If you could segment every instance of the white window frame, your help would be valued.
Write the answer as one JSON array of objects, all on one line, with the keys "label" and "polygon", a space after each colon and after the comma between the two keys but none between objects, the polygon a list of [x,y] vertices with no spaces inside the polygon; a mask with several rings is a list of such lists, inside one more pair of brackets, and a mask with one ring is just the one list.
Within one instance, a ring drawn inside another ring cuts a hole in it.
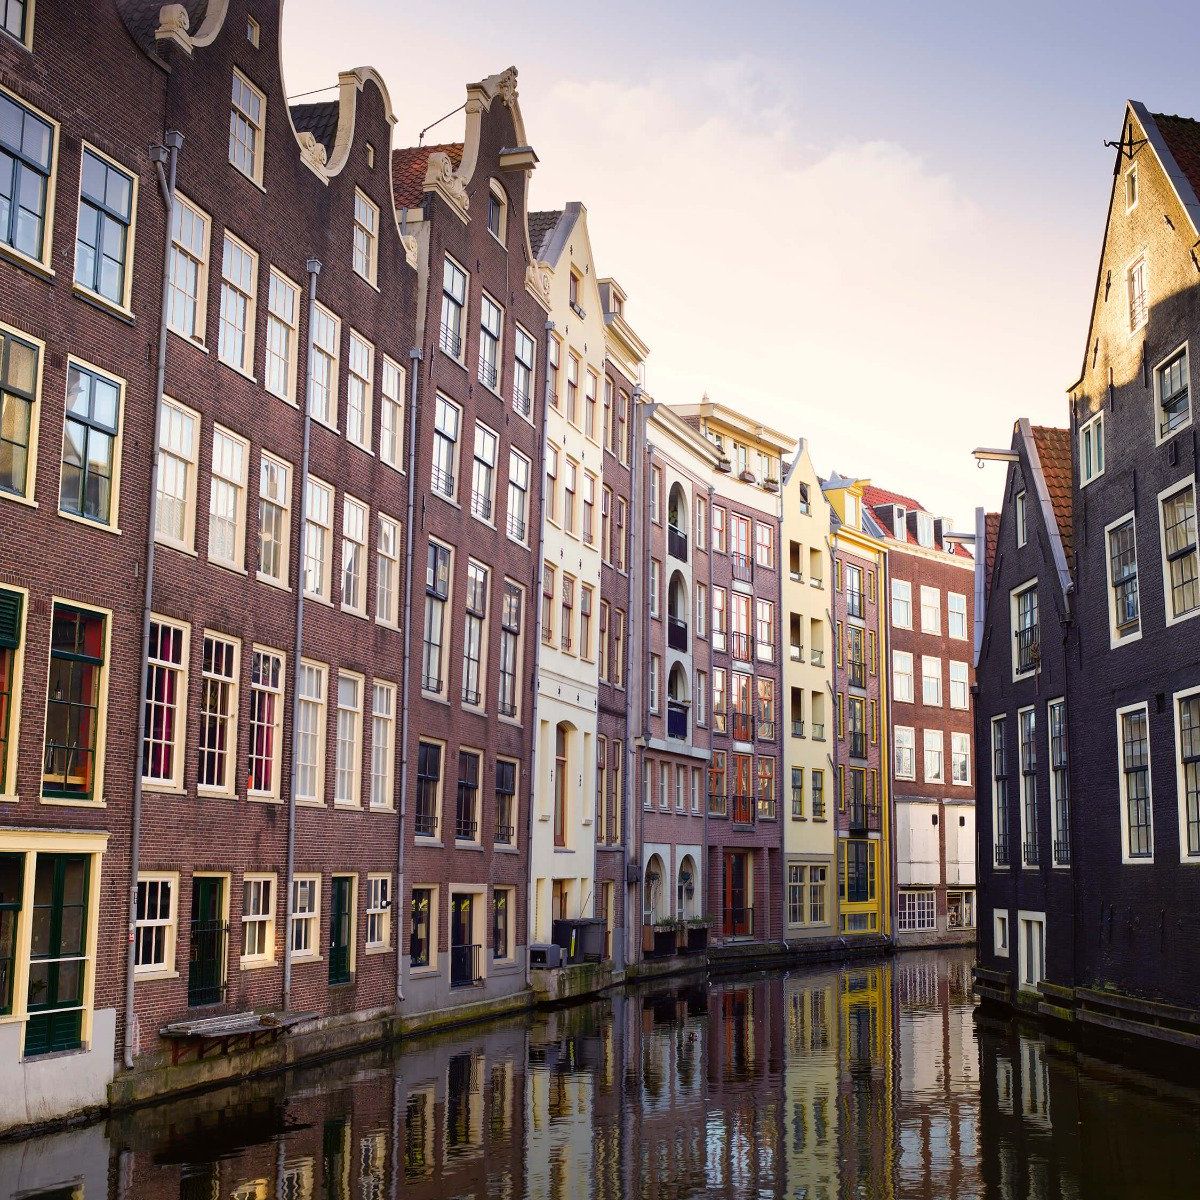
[{"label": "white window frame", "polygon": [[[247,795],[255,799],[275,801],[279,799],[281,783],[282,745],[284,722],[284,707],[287,696],[287,657],[285,653],[265,645],[253,644],[251,652],[250,694],[250,705],[247,716],[251,731],[251,742],[253,746],[254,692],[258,691],[275,697],[273,716],[272,754],[270,762],[271,786],[266,789],[254,789],[248,782]],[[257,654],[267,660],[278,660],[278,685],[274,687],[254,683],[254,658]]]},{"label": "white window frame", "polygon": [[[1176,436],[1192,424],[1194,409],[1192,401],[1193,390],[1191,374],[1191,360],[1189,342],[1185,341],[1177,345],[1154,365],[1151,375],[1152,383],[1154,431],[1155,444],[1160,445]],[[1162,369],[1180,354],[1184,356],[1188,385],[1187,417],[1171,430],[1163,432],[1160,416],[1162,412],[1161,377]]]},{"label": "white window frame", "polygon": [[[327,604],[331,604],[334,531],[334,518],[336,495],[334,488],[315,476],[309,475],[307,492],[303,498],[305,508],[305,543],[302,547],[301,580],[305,595]],[[318,571],[315,588],[309,585],[310,564]],[[317,531],[324,535],[318,546]],[[310,554],[310,548],[320,552]],[[321,508],[313,507],[320,504]]]},{"label": "white window frame", "polygon": [[[1023,910],[1018,910],[1017,930],[1018,942],[1018,990],[1037,991],[1037,986],[1045,977],[1046,941],[1046,913]],[[1025,930],[1026,922],[1040,926],[1041,961],[1037,965],[1036,979],[1027,979],[1030,974],[1028,969]]]},{"label": "white window frame", "polygon": [[[946,783],[945,770],[945,753],[943,731],[926,728],[922,730],[922,777],[924,782],[942,784]],[[931,761],[937,764],[936,772],[931,772],[930,767]],[[936,755],[936,759],[931,759],[931,755]]]},{"label": "white window frame", "polygon": [[[894,628],[913,629],[912,612],[912,586],[910,581],[894,578],[891,582],[891,623]],[[906,616],[904,620],[898,618],[898,605],[902,605]]]},{"label": "white window frame", "polygon": [[[226,229],[223,234],[220,293],[219,297],[217,355],[220,361],[253,380],[259,255],[250,246]],[[248,267],[248,280],[239,271],[236,277],[230,272],[239,265]],[[235,344],[240,345],[240,354],[235,353]]]},{"label": "white window frame", "polygon": [[391,916],[393,901],[391,873],[371,873],[366,876],[366,890],[364,908],[364,950],[367,954],[391,949]]},{"label": "white window frame", "polygon": [[[275,959],[276,904],[277,878],[273,873],[246,872],[243,877],[241,927],[242,933],[240,964],[242,968],[272,964]],[[261,908],[252,912],[247,909],[246,900],[247,884],[252,889],[257,885],[269,885],[269,903],[264,912]],[[252,924],[260,924],[265,926],[263,950],[256,953],[246,953],[249,928]]]},{"label": "white window frame", "polygon": [[[232,74],[228,161],[241,173],[262,188],[263,182],[263,165],[265,153],[265,130],[267,103],[266,96],[238,69],[234,68]],[[254,132],[251,167],[249,171],[234,159],[234,146],[236,123],[239,119]],[[258,120],[254,120],[245,106],[237,101],[237,85],[239,81],[258,101]]]},{"label": "white window frame", "polygon": [[[1153,778],[1152,727],[1148,702],[1142,701],[1116,709],[1117,766],[1122,862],[1128,865],[1145,865],[1154,863],[1155,853],[1153,810]],[[1148,789],[1146,800],[1149,819],[1149,851],[1147,855],[1131,856],[1129,845],[1129,800],[1124,760],[1123,718],[1139,711],[1145,713],[1147,755],[1146,774]]]},{"label": "white window frame", "polygon": [[[922,704],[929,707],[941,707],[943,703],[943,687],[942,660],[939,656],[921,655]],[[936,696],[931,698],[928,684],[936,679]],[[936,664],[936,675],[929,673],[930,664]]]},{"label": "white window frame", "polygon": [[1200,850],[1195,854],[1188,853],[1188,808],[1186,771],[1183,753],[1184,748],[1181,715],[1181,706],[1183,702],[1200,696],[1200,687],[1194,687],[1175,692],[1172,697],[1174,732],[1174,752],[1177,780],[1177,799],[1180,857],[1180,863],[1200,864]]},{"label": "white window frame", "polygon": [[345,434],[347,442],[372,455],[375,360],[375,346],[351,328],[349,332],[347,360],[347,388],[345,426]]},{"label": "white window frame", "polygon": [[392,628],[398,628],[400,590],[402,586],[400,567],[401,547],[401,526],[399,521],[383,513],[377,513],[375,551],[376,564],[375,617],[376,623]]},{"label": "white window frame", "polygon": [[1104,474],[1104,412],[1099,412],[1080,426],[1079,439],[1080,486],[1084,488]]},{"label": "white window frame", "polygon": [[396,729],[396,685],[383,680],[373,679],[372,684],[371,772],[369,806],[377,810],[391,810],[394,806],[395,733]]},{"label": "white window frame", "polygon": [[1019,668],[1018,636],[1019,628],[1019,597],[1032,587],[1038,591],[1038,612],[1039,648],[1041,640],[1040,636],[1041,624],[1041,591],[1038,577],[1034,576],[1010,590],[1010,636],[1011,674],[1013,683],[1037,675],[1036,665],[1022,672]]},{"label": "white window frame", "polygon": [[[948,702],[948,708],[960,711],[968,711],[970,707],[969,665],[964,661],[950,659],[948,667],[949,689]],[[962,703],[956,703],[956,687],[961,688]],[[962,677],[956,679],[956,674]]]},{"label": "white window frame", "polygon": [[[946,593],[947,629],[947,636],[953,640],[967,640],[969,636],[967,613],[967,601],[965,593],[948,592]],[[961,633],[955,631],[956,618],[961,617]]]},{"label": "white window frame", "polygon": [[[201,795],[235,796],[239,781],[237,777],[240,682],[242,645],[240,640],[215,630],[205,629],[202,636],[201,671],[202,676],[201,695],[198,708],[199,725],[203,728],[206,724],[205,694],[210,680],[215,686],[225,688],[228,692],[224,721],[226,728],[223,751],[225,783],[221,786],[201,782],[199,765],[197,771],[197,792]],[[231,649],[232,672],[228,674],[208,670],[203,651],[204,643],[210,640]],[[198,756],[203,751],[198,742]]]},{"label": "white window frame", "polygon": [[[211,250],[211,217],[177,191],[173,201],[171,247],[168,270],[170,277],[168,292],[168,328],[178,336],[195,345],[204,347],[206,330],[208,273]],[[200,245],[185,244],[182,238],[182,224],[185,214],[193,219],[192,231],[200,230]],[[176,323],[180,305],[193,307],[192,329],[187,329]],[[179,285],[180,277],[189,274],[191,269],[195,270],[195,294]],[[177,220],[181,229],[175,231]]]},{"label": "white window frame", "polygon": [[[336,679],[335,772],[335,807],[362,808],[363,721],[365,678],[359,673],[343,670],[338,672]],[[343,685],[353,688],[354,701],[352,705],[343,701]]]},{"label": "white window frame", "polygon": [[134,970],[135,979],[168,978],[177,977],[176,960],[176,949],[178,925],[178,902],[179,876],[178,872],[139,871],[137,883],[139,892],[142,884],[166,885],[169,889],[167,916],[150,919],[135,919],[135,948],[140,949],[140,929],[159,928],[163,929],[163,962],[135,963]]},{"label": "white window frame", "polygon": [[318,302],[313,305],[314,317],[309,335],[310,366],[307,373],[307,404],[311,418],[337,433],[338,427],[338,393],[341,334],[341,319]]},{"label": "white window frame", "polygon": [[921,632],[927,634],[941,635],[942,622],[941,617],[941,589],[927,585],[920,585]]},{"label": "white window frame", "polygon": [[357,186],[354,193],[353,208],[352,265],[354,273],[374,287],[377,285],[379,232],[380,228],[380,208]]},{"label": "white window frame", "polygon": [[936,894],[933,888],[908,888],[897,891],[897,933],[937,931]]},{"label": "white window frame", "polygon": [[[916,766],[915,759],[916,749],[915,728],[908,726],[895,726],[893,739],[894,751],[894,775],[895,779],[916,780]],[[906,749],[909,757],[907,770],[902,768],[900,754]]]},{"label": "white window frame", "polygon": [[1020,490],[1016,495],[1014,500],[1015,518],[1015,541],[1017,548],[1024,547],[1027,543],[1028,532],[1027,523],[1027,507],[1026,490]]},{"label": "white window frame", "polygon": [[[972,787],[971,734],[953,730],[950,734],[950,751],[951,767],[950,782],[952,786]],[[959,779],[955,767],[957,762],[966,760],[965,778]]]},{"label": "white window frame", "polygon": [[[158,494],[156,498],[156,541],[188,553],[194,553],[199,455],[199,447],[202,425],[200,413],[164,395],[163,402],[162,437],[159,442]],[[164,455],[178,464],[183,475],[182,496],[173,497],[183,506],[183,536],[179,538],[162,531],[162,520],[165,472],[163,468]],[[190,422],[192,427],[190,455],[185,456],[177,447],[164,445],[164,440],[170,435],[171,415],[176,415],[181,422]]]},{"label": "white window frame", "polygon": [[[435,420],[431,461],[432,471],[448,477],[449,491],[438,485],[438,481],[431,476],[430,489],[432,494],[456,504],[460,488],[460,456],[463,428],[463,412],[462,407],[442,393],[438,391],[435,395]],[[438,422],[441,411],[452,415],[454,420],[454,435],[451,439]],[[438,466],[439,450],[443,442],[450,445],[448,466]]]},{"label": "white window frame", "polygon": [[[1144,249],[1128,262],[1125,272],[1127,323],[1128,331],[1131,336],[1144,327],[1148,320],[1149,306],[1148,257]],[[1134,305],[1134,274],[1140,269],[1141,275],[1140,316]]]},{"label": "white window frame", "polygon": [[299,313],[301,305],[301,291],[299,286],[275,267],[270,266],[268,278],[268,296],[264,358],[264,389],[290,405],[298,406],[297,398]]},{"label": "white window frame", "polygon": [[1131,164],[1126,172],[1124,183],[1125,211],[1127,215],[1137,207],[1140,197],[1140,193],[1137,162]]},{"label": "white window frame", "polygon": [[[290,463],[263,450],[260,459],[259,482],[259,544],[257,578],[261,581],[286,589],[290,589],[290,555],[292,524],[292,468]],[[266,525],[262,513],[262,507],[265,502],[281,510],[282,532],[277,545],[279,558],[280,574],[274,575],[262,571],[262,556],[263,532]],[[264,468],[270,475],[270,487],[264,477]]]},{"label": "white window frame", "polygon": [[[208,562],[245,574],[246,519],[250,447],[246,440],[223,426],[214,425],[211,446],[208,544],[207,554]],[[233,530],[233,553],[225,557],[213,545],[214,529],[219,519],[232,521]],[[229,449],[220,454],[222,460],[236,453],[240,454],[240,470],[235,462],[232,470],[226,470],[224,462],[218,470],[218,443],[225,443]],[[226,489],[233,492],[232,514],[216,512]]]},{"label": "white window frame", "polygon": [[[296,707],[297,734],[295,751],[297,759],[296,776],[296,804],[323,806],[325,801],[325,768],[327,753],[328,668],[325,663],[302,658]],[[302,782],[302,777],[312,768],[312,787],[310,791]],[[311,764],[308,757],[311,751]]]},{"label": "white window frame", "polygon": [[1174,614],[1166,534],[1167,530],[1164,511],[1165,502],[1174,498],[1183,491],[1190,488],[1192,492],[1194,516],[1193,520],[1197,525],[1197,568],[1200,572],[1200,510],[1197,506],[1197,492],[1195,474],[1180,479],[1158,493],[1157,500],[1157,510],[1160,533],[1160,546],[1164,601],[1165,625],[1171,626],[1195,617],[1200,613],[1200,605],[1179,615]]},{"label": "white window frame", "polygon": [[[1131,510],[1105,526],[1102,545],[1109,624],[1110,648],[1135,642],[1142,638],[1143,616],[1141,608],[1142,581],[1137,541],[1136,512]],[[1138,593],[1138,627],[1123,634],[1118,631],[1117,620],[1117,601],[1112,574],[1111,536],[1118,529],[1128,523],[1132,525],[1135,575]],[[1164,598],[1169,610],[1170,597],[1168,582]],[[1165,581],[1169,579],[1169,569],[1164,576]]]},{"label": "white window frame", "polygon": [[[893,649],[892,653],[893,697],[896,702],[903,703],[915,703],[915,668],[914,657],[911,652]],[[900,682],[907,678],[907,686],[901,687]],[[907,670],[901,669],[907,661]]]},{"label": "white window frame", "polygon": [[380,461],[404,475],[406,469],[405,458],[406,432],[405,425],[406,403],[406,370],[387,355],[383,355],[380,376],[380,430],[379,453]]},{"label": "white window frame", "polygon": [[[369,551],[371,520],[369,506],[345,492],[342,499],[341,560],[339,587],[342,610],[361,617],[368,616]],[[357,596],[348,597],[350,590],[347,585],[349,579],[357,589]],[[353,567],[357,559],[358,570],[354,572]]]},{"label": "white window frame", "polygon": [[[174,698],[174,717],[172,723],[173,742],[170,748],[171,759],[170,774],[166,776],[149,775],[149,760],[143,761],[143,785],[146,790],[182,793],[184,789],[184,748],[188,744],[187,723],[190,673],[191,625],[152,612],[151,620],[154,625],[170,630],[179,635],[180,658],[178,662],[154,657],[153,647],[143,669],[149,674],[151,662],[158,670],[175,675]],[[154,702],[152,691],[148,687],[138,735],[144,738],[148,724],[148,708]]]},{"label": "white window frame", "polygon": [[1011,925],[1007,910],[993,910],[993,953],[995,957],[1010,958],[1011,942]]},{"label": "white window frame", "polygon": [[[290,924],[287,933],[292,949],[292,963],[320,961],[321,907],[322,875],[314,873],[295,874],[292,883],[292,900]],[[304,948],[296,948],[296,934],[302,924],[306,927]],[[307,891],[312,903],[301,910],[299,900]]]}]

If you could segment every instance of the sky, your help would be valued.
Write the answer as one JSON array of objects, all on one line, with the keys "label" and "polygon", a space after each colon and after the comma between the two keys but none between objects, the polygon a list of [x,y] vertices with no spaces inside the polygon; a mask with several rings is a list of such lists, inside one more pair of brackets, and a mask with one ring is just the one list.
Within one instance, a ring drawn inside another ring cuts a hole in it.
[{"label": "sky", "polygon": [[[476,2],[404,6],[377,0],[288,0],[284,12],[284,73],[290,96],[334,84],[338,70],[373,65],[387,82],[397,118],[395,145],[416,144],[421,130],[463,102],[465,84],[516,64],[525,130],[540,159],[531,184],[533,208],[584,202],[599,272],[616,278],[629,295],[625,315],[650,347],[646,388],[661,403],[693,403],[706,393],[808,443],[818,470],[863,477],[915,498],[957,530],[971,530],[976,505],[996,507],[1003,484],[1003,466],[976,469],[972,448],[1009,445],[1013,420],[1066,424],[1066,390],[1079,374],[1114,162],[1103,141],[1119,137],[1125,99],[1143,99],[1152,110],[1200,116],[1191,38],[1139,38],[1137,30],[1191,27],[1182,4],[1144,3],[1133,26],[1127,4],[819,3],[611,0],[604,5]],[[427,142],[460,140],[460,112],[428,132]]]}]

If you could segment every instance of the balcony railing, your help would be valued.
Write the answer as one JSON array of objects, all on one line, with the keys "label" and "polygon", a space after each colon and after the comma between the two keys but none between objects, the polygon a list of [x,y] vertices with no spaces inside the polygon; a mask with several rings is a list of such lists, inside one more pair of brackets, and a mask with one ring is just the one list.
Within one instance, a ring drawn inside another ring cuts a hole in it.
[{"label": "balcony railing", "polygon": [[867,672],[865,661],[855,660],[851,659],[849,663],[849,680],[850,686],[861,689],[865,689]]},{"label": "balcony railing", "polygon": [[821,741],[825,741],[825,727],[823,723],[813,722],[811,735],[814,740]]},{"label": "balcony railing", "polygon": [[488,359],[485,355],[481,354],[479,360],[479,381],[490,389],[496,389],[498,378],[498,372],[496,364]]},{"label": "balcony railing", "polygon": [[520,542],[524,542],[526,537],[526,530],[527,524],[525,519],[518,514],[510,512],[507,521],[507,531],[509,536]]},{"label": "balcony railing", "polygon": [[731,817],[734,824],[746,826],[753,826],[755,822],[755,801],[752,795],[733,794],[730,798],[731,804]]},{"label": "balcony railing", "polygon": [[490,522],[492,518],[493,504],[492,497],[485,492],[476,492],[472,494],[471,509],[472,514],[481,520]]},{"label": "balcony railing", "polygon": [[688,558],[688,537],[685,532],[673,524],[668,524],[668,552],[670,556],[682,561],[686,562]]},{"label": "balcony railing", "polygon": [[456,814],[456,839],[473,842],[477,839],[478,823],[474,815],[473,805],[469,810],[464,809]]},{"label": "balcony railing", "polygon": [[732,576],[735,581],[753,583],[753,559],[748,555],[734,552],[730,554],[732,566]]},{"label": "balcony railing", "polygon": [[675,616],[668,616],[667,640],[669,648],[682,652],[686,652],[688,645],[688,626],[687,621]]},{"label": "balcony railing", "polygon": [[430,486],[434,492],[453,498],[455,486],[455,477],[453,472],[434,466],[431,470]]},{"label": "balcony railing", "polygon": [[848,814],[849,828],[852,833],[861,832],[867,832],[879,829],[879,805],[865,802],[852,802],[848,807]]},{"label": "balcony railing", "polygon": [[226,998],[225,965],[227,958],[228,922],[221,920],[209,921],[192,921],[190,925],[191,950],[187,986],[187,1002],[189,1007],[197,1007],[221,1003]]},{"label": "balcony railing", "polygon": [[860,591],[847,589],[846,594],[846,600],[847,614],[852,617],[859,618],[863,618],[864,608],[864,594]]},{"label": "balcony railing", "polygon": [[481,692],[476,688],[472,688],[464,686],[462,690],[462,703],[467,706],[478,707],[481,702]]},{"label": "balcony railing", "polygon": [[802,645],[794,644],[790,644],[790,660],[798,662],[803,661],[804,655],[804,650]]},{"label": "balcony railing", "polygon": [[1010,858],[1009,845],[1007,837],[998,837],[994,844],[994,862],[997,867],[1008,867],[1010,864]]},{"label": "balcony railing", "polygon": [[523,416],[529,416],[531,411],[531,398],[528,392],[518,387],[514,387],[513,398],[514,410],[519,414]]},{"label": "balcony railing", "polygon": [[748,633],[734,631],[729,635],[730,651],[733,657],[746,662],[751,661],[751,639]]},{"label": "balcony railing", "polygon": [[1039,627],[1035,626],[1020,629],[1016,632],[1017,650],[1017,670],[1022,673],[1035,670],[1040,663],[1040,640]]},{"label": "balcony railing", "polygon": [[824,662],[824,653],[822,648],[812,648],[810,655],[811,664],[818,667],[822,667]]},{"label": "balcony railing", "polygon": [[1070,853],[1070,844],[1068,839],[1055,839],[1053,846],[1054,859],[1055,865],[1062,866],[1070,865],[1071,858]]},{"label": "balcony railing", "polygon": [[510,823],[496,826],[495,840],[495,844],[507,846],[513,845],[515,829]]},{"label": "balcony railing", "polygon": [[793,719],[791,723],[792,736],[795,738],[805,738],[805,722],[801,719]]},{"label": "balcony railing", "polygon": [[428,807],[418,800],[415,816],[415,835],[423,837],[435,837],[437,833],[437,826],[436,811],[432,805]]},{"label": "balcony railing", "polygon": [[753,739],[753,718],[751,713],[734,710],[731,714],[731,734],[735,741],[748,742]]},{"label": "balcony railing", "polygon": [[776,735],[775,732],[776,724],[774,718],[764,717],[760,717],[757,721],[757,737],[761,740],[774,740]]},{"label": "balcony railing", "polygon": [[669,737],[681,740],[686,740],[688,736],[688,709],[686,705],[677,701],[669,700],[667,704],[667,732]]},{"label": "balcony railing", "polygon": [[711,816],[718,816],[723,817],[727,815],[727,799],[724,791],[718,791],[710,789],[708,795],[708,811]]},{"label": "balcony railing", "polygon": [[439,344],[442,350],[455,359],[460,359],[462,342],[461,335],[449,325],[441,324],[440,329]]},{"label": "balcony railing", "polygon": [[478,967],[481,947],[477,945],[461,945],[450,947],[450,981],[451,987],[471,986],[481,981]]},{"label": "balcony railing", "polygon": [[1036,836],[1027,836],[1024,841],[1022,849],[1022,858],[1024,866],[1037,866],[1040,862],[1040,851],[1038,841]]}]

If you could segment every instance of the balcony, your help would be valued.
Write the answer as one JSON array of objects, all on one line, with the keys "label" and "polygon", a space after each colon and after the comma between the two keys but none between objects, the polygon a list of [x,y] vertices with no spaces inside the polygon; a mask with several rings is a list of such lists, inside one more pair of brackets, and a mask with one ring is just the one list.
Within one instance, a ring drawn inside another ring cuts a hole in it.
[{"label": "balcony", "polygon": [[480,982],[479,963],[481,947],[477,945],[460,945],[450,947],[450,984],[451,988],[472,986]]},{"label": "balcony", "polygon": [[1019,629],[1016,633],[1017,669],[1018,673],[1025,673],[1036,670],[1040,664],[1040,631],[1037,625]]},{"label": "balcony", "polygon": [[688,647],[688,625],[686,621],[676,616],[668,616],[667,640],[669,648],[682,652],[686,652]]},{"label": "balcony", "polygon": [[810,653],[811,664],[817,667],[823,667],[824,661],[824,654],[823,649],[817,648],[813,648]]},{"label": "balcony", "polygon": [[867,740],[865,731],[852,731],[850,735],[849,744],[849,752],[851,757],[862,759],[867,758]]},{"label": "balcony", "polygon": [[824,723],[813,722],[811,735],[814,740],[821,741],[825,741],[825,728]]},{"label": "balcony", "polygon": [[731,735],[735,741],[744,742],[750,742],[753,738],[753,718],[751,713],[736,711],[731,712]]},{"label": "balcony", "polygon": [[847,589],[846,594],[846,607],[848,616],[860,619],[862,619],[864,614],[864,594],[860,591]]},{"label": "balcony", "polygon": [[1054,862],[1056,866],[1069,866],[1071,861],[1069,840],[1063,839],[1055,839],[1053,844]]},{"label": "balcony", "polygon": [[686,740],[688,736],[688,705],[672,700],[667,701],[667,731],[668,737],[680,740]]},{"label": "balcony", "polygon": [[877,804],[852,801],[848,807],[848,817],[849,829],[851,833],[864,833],[879,829],[879,808]]},{"label": "balcony", "polygon": [[850,686],[860,689],[865,689],[867,673],[865,661],[851,659],[848,664],[849,670],[849,680]]},{"label": "balcony", "polygon": [[728,811],[727,806],[727,800],[724,791],[710,790],[708,794],[708,812],[710,816],[726,817]]},{"label": "balcony", "polygon": [[1023,865],[1027,867],[1039,866],[1040,860],[1040,849],[1036,836],[1027,836],[1024,841],[1022,849],[1022,857]]},{"label": "balcony", "polygon": [[735,581],[747,583],[753,583],[753,560],[750,555],[733,552],[729,555],[732,566],[732,576]]},{"label": "balcony", "polygon": [[753,827],[755,823],[755,807],[754,796],[735,794],[730,797],[731,805],[731,817],[734,824],[749,827]]},{"label": "balcony", "polygon": [[791,733],[793,738],[805,738],[805,722],[801,719],[793,719],[791,723]]},{"label": "balcony", "polygon": [[440,329],[439,344],[441,349],[452,357],[457,360],[461,358],[462,339],[457,330],[446,324],[441,324]]},{"label": "balcony", "polygon": [[746,662],[751,661],[751,639],[748,633],[734,631],[729,635],[730,651],[734,658]]},{"label": "balcony", "polygon": [[688,536],[684,531],[673,524],[668,524],[668,552],[670,556],[684,562],[688,560]]}]

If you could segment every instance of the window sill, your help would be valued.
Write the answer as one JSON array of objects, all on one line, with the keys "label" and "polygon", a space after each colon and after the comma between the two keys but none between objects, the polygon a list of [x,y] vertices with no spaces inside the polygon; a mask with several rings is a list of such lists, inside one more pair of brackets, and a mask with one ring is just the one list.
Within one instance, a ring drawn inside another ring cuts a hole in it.
[{"label": "window sill", "polygon": [[171,327],[168,327],[168,331],[185,344],[205,355],[210,353],[209,349],[202,339],[197,339]]},{"label": "window sill", "polygon": [[519,851],[518,847],[505,844],[499,844],[492,847],[493,853],[509,855],[517,855]]},{"label": "window sill", "polygon": [[364,956],[371,957],[392,953],[392,948],[387,945],[381,945],[379,946],[365,946],[363,951]]},{"label": "window sill", "polygon": [[94,530],[119,537],[123,531],[117,526],[111,525],[60,509],[56,513],[61,518]]},{"label": "window sill", "polygon": [[305,955],[293,954],[292,961],[293,966],[319,963],[324,961],[323,956],[311,954],[303,954]]},{"label": "window sill", "polygon": [[189,557],[198,559],[198,553],[196,549],[183,543],[157,536],[156,535],[155,541],[158,546],[174,550]]},{"label": "window sill", "polygon": [[289,584],[276,580],[269,576],[265,575],[261,572],[256,572],[255,577],[257,581],[281,591],[290,593],[291,589]]},{"label": "window sill", "polygon": [[449,700],[446,696],[436,693],[422,690],[421,695],[423,699],[436,703],[449,706]]},{"label": "window sill", "polygon": [[305,799],[297,798],[295,803],[297,807],[317,809],[324,809],[328,807],[323,800],[313,799]]},{"label": "window sill", "polygon": [[331,609],[335,608],[332,601],[320,595],[305,591],[304,598],[307,601],[313,601]]},{"label": "window sill", "polygon": [[56,277],[56,272],[45,263],[28,255],[5,243],[0,243],[0,255],[12,260],[15,264],[49,281]]},{"label": "window sill", "polygon": [[196,792],[198,797],[203,797],[211,799],[216,799],[237,800],[237,795],[235,791],[197,785]]},{"label": "window sill", "polygon": [[135,983],[174,980],[180,977],[178,970],[170,970],[162,969],[150,971],[140,971],[135,969],[134,979]]},{"label": "window sill", "polygon": [[184,796],[188,793],[185,787],[167,782],[143,779],[142,784],[143,793],[154,795]]},{"label": "window sill", "polygon": [[439,977],[441,973],[439,967],[429,966],[422,966],[409,969],[409,977],[419,979]]},{"label": "window sill", "polygon": [[248,571],[244,566],[240,566],[219,560],[211,558],[207,559],[209,565],[220,569],[227,572],[245,577],[248,577]]},{"label": "window sill", "polygon": [[347,801],[341,801],[335,800],[333,807],[337,810],[362,811],[363,806],[361,802]]},{"label": "window sill", "polygon": [[131,310],[77,283],[73,283],[72,288],[73,293],[76,298],[101,311],[106,312],[130,326],[136,325],[136,320]]},{"label": "window sill", "polygon": [[345,614],[363,620],[370,620],[368,612],[354,609],[342,604],[339,610]]},{"label": "window sill", "polygon": [[20,798],[18,794],[12,793],[14,794],[0,794],[0,804],[14,804],[19,803]]},{"label": "window sill", "polygon": [[340,436],[340,432],[336,424],[332,424],[326,420],[313,414],[310,414],[313,424],[323,427],[335,435]]},{"label": "window sill", "polygon": [[22,505],[29,508],[36,509],[39,507],[38,503],[27,496],[2,490],[0,490],[0,499],[5,500]]},{"label": "window sill", "polygon": [[282,804],[282,800],[279,796],[266,793],[257,792],[248,792],[246,797],[248,801],[272,804]]},{"label": "window sill", "polygon": [[[240,178],[243,178],[265,194],[267,190],[262,182],[253,176],[248,174],[235,164],[227,159],[228,164]],[[262,130],[260,130],[260,137],[262,134]]]},{"label": "window sill", "polygon": [[379,805],[372,803],[368,805],[368,811],[375,813],[386,814],[395,812],[395,808],[393,804]]},{"label": "window sill", "polygon": [[52,797],[42,796],[39,801],[45,805],[52,806],[93,809],[107,809],[107,804],[105,800],[76,799],[68,797]]},{"label": "window sill", "polygon": [[[239,961],[239,970],[244,971],[251,971],[276,967],[277,963],[273,958],[241,958]],[[293,958],[293,962],[298,961]]]},{"label": "window sill", "polygon": [[425,848],[433,848],[440,849],[444,848],[441,839],[437,837],[431,837],[420,835],[414,835],[414,842],[415,846]]},{"label": "window sill", "polygon": [[460,850],[476,852],[483,852],[485,848],[480,842],[460,840],[456,838],[453,845],[455,850]]}]

